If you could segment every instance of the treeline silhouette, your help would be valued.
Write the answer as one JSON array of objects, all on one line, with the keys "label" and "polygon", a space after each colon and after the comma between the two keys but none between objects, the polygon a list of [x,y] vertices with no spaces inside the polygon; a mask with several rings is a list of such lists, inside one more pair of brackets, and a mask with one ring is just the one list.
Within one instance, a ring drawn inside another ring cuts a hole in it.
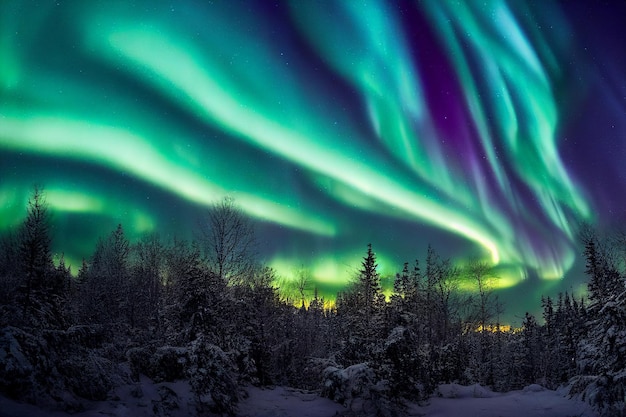
[{"label": "treeline silhouette", "polygon": [[406,400],[421,401],[433,394],[440,383],[481,384],[502,392],[537,383],[551,389],[562,385],[592,403],[604,415],[625,415],[626,369],[626,235],[599,236],[590,227],[581,227],[581,240],[589,278],[587,302],[568,293],[542,298],[543,315],[541,322],[526,312],[521,328],[515,330],[498,322],[503,309],[494,292],[498,279],[488,264],[476,260],[459,269],[429,246],[424,262],[405,263],[395,277],[391,297],[384,296],[373,247],[369,245],[354,280],[330,305],[316,291],[307,298],[310,281],[305,269],[299,272],[292,291],[277,287],[276,272],[256,261],[253,226],[232,199],[224,199],[211,206],[194,242],[175,240],[166,245],[155,233],[131,244],[120,226],[98,241],[93,255],[84,262],[74,278],[62,258],[55,266],[51,252],[51,222],[44,192],[37,187],[31,196],[22,226],[3,237],[0,243],[0,393],[11,398],[68,411],[80,411],[84,400],[104,400],[114,387],[139,381],[142,374],[156,381],[188,380],[195,395],[198,412],[233,414],[246,385],[283,385],[316,391],[362,414],[401,415]]}]

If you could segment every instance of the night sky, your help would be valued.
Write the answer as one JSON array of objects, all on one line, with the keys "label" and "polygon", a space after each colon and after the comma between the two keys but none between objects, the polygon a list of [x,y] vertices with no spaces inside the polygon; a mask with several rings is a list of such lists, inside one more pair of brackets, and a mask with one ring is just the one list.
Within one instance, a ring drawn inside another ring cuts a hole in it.
[{"label": "night sky", "polygon": [[353,274],[371,241],[384,276],[393,276],[405,261],[424,260],[428,244],[459,264],[473,257],[497,264],[499,292],[510,321],[539,308],[539,297],[567,290],[580,293],[585,279],[576,236],[581,221],[607,230],[626,222],[626,3],[620,1],[358,1],[176,1],[13,1],[0,3],[0,234],[21,223],[33,184],[43,184],[53,218],[54,250],[76,268],[93,252],[96,241],[122,223],[131,241],[156,230],[163,239],[192,238],[209,204],[230,195],[255,222],[261,258],[287,279],[304,266],[326,294],[334,294]]}]

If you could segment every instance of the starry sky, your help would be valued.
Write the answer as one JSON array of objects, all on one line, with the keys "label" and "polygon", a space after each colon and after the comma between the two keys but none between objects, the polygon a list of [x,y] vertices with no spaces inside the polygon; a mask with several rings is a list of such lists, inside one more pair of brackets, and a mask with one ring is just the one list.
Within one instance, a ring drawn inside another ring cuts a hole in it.
[{"label": "starry sky", "polygon": [[210,204],[230,195],[255,222],[260,257],[286,279],[305,267],[325,294],[334,294],[353,274],[371,241],[383,276],[390,277],[407,261],[425,258],[427,245],[458,264],[477,258],[496,265],[499,292],[511,321],[539,308],[539,297],[566,290],[581,292],[584,280],[576,235],[582,221],[607,229],[626,222],[626,5],[620,1],[503,1],[499,0],[333,1],[15,1],[0,3],[0,234],[21,223],[33,184],[43,184],[54,221],[54,252],[76,267],[93,252],[96,240],[122,223],[131,241],[153,231],[165,239],[193,237]]}]

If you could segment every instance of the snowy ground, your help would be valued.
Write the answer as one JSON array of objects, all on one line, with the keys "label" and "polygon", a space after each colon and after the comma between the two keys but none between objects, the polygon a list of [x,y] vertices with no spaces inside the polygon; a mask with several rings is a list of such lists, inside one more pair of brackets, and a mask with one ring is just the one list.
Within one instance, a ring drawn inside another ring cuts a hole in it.
[{"label": "snowy ground", "polygon": [[480,386],[476,385],[467,387],[454,384],[449,385],[442,385],[439,389],[441,396],[432,398],[429,405],[421,407],[413,407],[409,410],[411,415],[421,415],[431,417],[446,417],[453,416],[476,417],[565,417],[593,417],[598,416],[587,403],[566,398],[562,392],[547,390],[537,385],[531,385],[523,390],[504,393],[494,393]]},{"label": "snowy ground", "polygon": [[[595,417],[596,415],[587,404],[565,398],[561,392],[546,390],[536,385],[530,386],[523,390],[501,394],[492,392],[477,385],[468,387],[452,384],[440,386],[439,395],[432,398],[427,405],[420,406],[413,404],[408,409],[409,416],[438,417],[462,416],[467,417],[543,417]],[[166,416],[179,417],[195,415],[188,384],[184,382],[155,384],[143,377],[140,385],[120,387],[109,401],[90,404],[87,410],[71,415],[76,417],[107,416],[121,417]],[[327,399],[318,397],[313,393],[281,387],[273,389],[261,389],[252,387],[248,389],[249,396],[240,403],[238,415],[242,417],[331,417],[346,411],[345,408]],[[0,417],[16,417],[27,416],[60,417],[69,415],[61,412],[43,411],[33,406],[21,404],[0,397]]]}]

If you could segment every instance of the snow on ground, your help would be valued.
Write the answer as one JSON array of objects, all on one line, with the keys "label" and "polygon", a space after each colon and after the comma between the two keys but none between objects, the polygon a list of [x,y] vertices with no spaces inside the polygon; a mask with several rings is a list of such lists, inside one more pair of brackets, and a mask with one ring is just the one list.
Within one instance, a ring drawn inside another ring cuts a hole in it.
[{"label": "snow on ground", "polygon": [[581,401],[567,398],[564,392],[548,390],[538,385],[530,385],[522,390],[505,393],[495,393],[479,385],[465,386],[453,384],[439,386],[439,395],[430,399],[428,405],[421,407],[411,406],[409,415],[433,417],[448,417],[452,416],[481,417],[596,417],[597,415],[588,404]]},{"label": "snow on ground", "polygon": [[316,393],[303,391],[284,387],[277,387],[274,389],[261,389],[252,387],[248,389],[249,397],[240,404],[238,415],[244,417],[331,417],[346,410],[344,407],[326,398],[320,398]]},{"label": "snow on ground", "polygon": [[[87,403],[85,411],[71,414],[58,411],[45,411],[32,405],[18,403],[0,396],[0,417],[22,417],[26,416],[51,417],[96,417],[110,416],[115,417],[143,417],[154,416],[187,417],[196,415],[193,395],[187,382],[181,381],[173,383],[153,383],[149,378],[142,376],[139,384],[128,385],[117,388],[107,401]],[[320,398],[316,393],[283,387],[277,387],[273,389],[263,389],[255,387],[247,387],[248,396],[240,401],[237,416],[244,417],[331,417],[345,410],[344,407],[326,398]]]},{"label": "snow on ground", "polygon": [[187,417],[195,415],[195,411],[193,403],[193,397],[188,382],[182,381],[171,383],[153,383],[149,378],[142,376],[139,383],[120,387],[114,390],[106,401],[90,402],[85,402],[85,411],[70,414],[58,411],[45,411],[31,405],[22,404],[0,397],[0,417],[20,417],[25,416],[58,417],[70,416],[79,417],[105,416],[118,417],[147,417],[158,416]]},{"label": "snow on ground", "polygon": [[[411,404],[408,410],[409,416],[436,417],[451,417],[456,416],[475,417],[597,417],[586,403],[564,397],[563,392],[547,390],[537,385],[531,385],[523,390],[506,393],[495,393],[479,385],[465,386],[448,384],[440,386],[437,396],[430,399],[426,405]],[[109,416],[116,417],[170,416],[175,417],[194,416],[193,399],[187,382],[165,383],[156,384],[143,376],[140,384],[124,386],[117,389],[108,401],[90,403],[85,411],[71,415],[75,417]],[[283,387],[268,389],[248,387],[248,397],[240,402],[238,416],[243,417],[331,417],[346,411],[345,408],[325,398],[320,398],[314,393]],[[0,417],[38,416],[43,417],[62,417],[70,415],[62,412],[45,411],[30,405],[22,404],[0,397]]]}]

